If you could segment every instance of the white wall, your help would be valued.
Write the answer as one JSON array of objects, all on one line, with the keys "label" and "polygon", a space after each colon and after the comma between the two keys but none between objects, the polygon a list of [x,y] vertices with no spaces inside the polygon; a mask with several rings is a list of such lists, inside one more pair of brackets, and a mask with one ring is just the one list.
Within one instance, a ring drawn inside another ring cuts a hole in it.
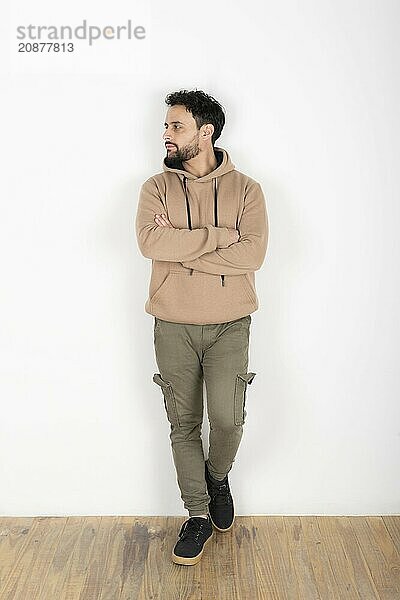
[{"label": "white wall", "polygon": [[[236,167],[261,182],[266,195],[271,229],[267,258],[256,278],[261,308],[253,314],[249,368],[258,374],[249,390],[245,431],[230,479],[238,514],[386,514],[400,511],[399,317],[399,70],[398,3],[393,1],[209,2],[116,1],[103,7],[94,2],[69,2],[63,7],[42,0],[33,4],[25,0],[7,8],[1,20],[1,82],[2,180],[0,234],[0,355],[1,401],[0,446],[0,515],[187,514],[180,499],[168,436],[169,430],[159,388],[151,380],[157,369],[153,350],[152,319],[144,310],[152,262],[138,253],[134,225],[139,187],[148,176],[161,171],[164,152],[162,140],[166,93],[183,88],[203,89],[221,101],[227,112],[227,124],[218,144],[227,149]],[[72,55],[17,53],[16,25],[82,24],[83,19],[98,25],[133,23],[147,27],[146,40],[100,40],[90,47],[82,41]],[[205,414],[204,448],[209,440]]]}]

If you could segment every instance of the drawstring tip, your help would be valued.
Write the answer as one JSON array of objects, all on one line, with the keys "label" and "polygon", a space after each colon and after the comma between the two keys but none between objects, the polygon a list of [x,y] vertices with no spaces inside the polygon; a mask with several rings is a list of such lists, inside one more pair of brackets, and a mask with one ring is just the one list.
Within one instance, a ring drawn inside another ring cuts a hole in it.
[{"label": "drawstring tip", "polygon": [[222,275],[221,276],[221,285],[224,286],[225,285],[224,281],[224,277],[226,276]]},{"label": "drawstring tip", "polygon": [[193,274],[193,270],[195,269],[191,268],[190,273],[191,276]]}]

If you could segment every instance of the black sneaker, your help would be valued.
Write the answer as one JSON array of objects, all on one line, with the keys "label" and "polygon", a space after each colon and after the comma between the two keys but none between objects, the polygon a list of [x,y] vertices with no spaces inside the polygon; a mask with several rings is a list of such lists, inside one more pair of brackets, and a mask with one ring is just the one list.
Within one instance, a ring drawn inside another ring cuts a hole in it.
[{"label": "black sneaker", "polygon": [[234,505],[229,486],[228,475],[221,481],[216,479],[209,473],[207,464],[205,461],[205,477],[207,485],[207,489],[211,499],[208,506],[212,523],[217,530],[224,532],[228,531],[232,528],[234,521]]},{"label": "black sneaker", "polygon": [[191,517],[182,524],[179,534],[179,538],[172,552],[172,562],[183,565],[193,565],[199,562],[202,556],[204,547],[209,541],[213,535],[213,529],[209,514],[207,519],[197,516]]}]

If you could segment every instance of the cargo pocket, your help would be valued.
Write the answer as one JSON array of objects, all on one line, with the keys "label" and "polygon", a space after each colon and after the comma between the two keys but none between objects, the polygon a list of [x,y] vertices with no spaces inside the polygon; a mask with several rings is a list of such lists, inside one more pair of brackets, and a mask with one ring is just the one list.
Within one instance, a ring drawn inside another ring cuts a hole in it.
[{"label": "cargo pocket", "polygon": [[160,373],[155,373],[153,376],[153,381],[161,387],[163,395],[165,408],[169,422],[173,425],[180,426],[174,393],[171,383],[166,381],[162,378]]},{"label": "cargo pocket", "polygon": [[250,372],[248,373],[239,373],[236,377],[234,399],[234,417],[235,425],[243,425],[247,414],[245,408],[247,385],[251,383],[255,377],[256,373]]}]

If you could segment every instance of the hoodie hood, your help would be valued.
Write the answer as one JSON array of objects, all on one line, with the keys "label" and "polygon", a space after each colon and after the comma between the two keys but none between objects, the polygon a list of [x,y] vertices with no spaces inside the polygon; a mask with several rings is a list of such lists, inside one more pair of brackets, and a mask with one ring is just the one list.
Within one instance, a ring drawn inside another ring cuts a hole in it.
[{"label": "hoodie hood", "polygon": [[235,166],[231,160],[228,153],[225,149],[218,147],[214,147],[214,151],[217,159],[217,167],[209,173],[201,177],[199,177],[185,170],[183,167],[177,168],[168,167],[165,163],[165,157],[163,161],[163,170],[173,172],[190,180],[195,180],[198,182],[206,182],[218,177],[235,169]]}]

